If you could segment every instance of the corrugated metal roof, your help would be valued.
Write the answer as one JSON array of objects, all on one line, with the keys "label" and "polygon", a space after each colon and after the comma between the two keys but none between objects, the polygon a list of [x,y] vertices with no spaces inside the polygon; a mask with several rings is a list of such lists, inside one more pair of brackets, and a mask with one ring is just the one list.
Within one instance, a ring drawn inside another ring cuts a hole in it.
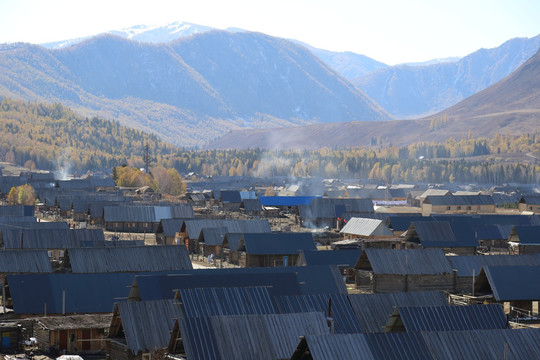
[{"label": "corrugated metal roof", "polygon": [[443,291],[422,291],[418,292],[381,293],[371,294],[349,294],[348,296],[355,315],[360,327],[361,332],[371,333],[372,332],[383,332],[385,326],[391,313],[396,306],[440,306],[449,305],[446,296]]},{"label": "corrugated metal roof", "polygon": [[540,254],[531,254],[529,255],[491,255],[487,256],[485,255],[463,256],[449,256],[448,259],[452,267],[453,268],[458,270],[458,276],[465,277],[471,277],[474,269],[476,277],[479,275],[482,267],[487,266],[540,266]]},{"label": "corrugated metal roof", "polygon": [[5,249],[57,249],[74,248],[79,246],[81,241],[105,241],[103,231],[104,230],[98,229],[39,229],[12,229],[2,230],[2,238]]},{"label": "corrugated metal roof", "polygon": [[48,256],[47,250],[0,250],[0,273],[49,273],[53,271]]},{"label": "corrugated metal roof", "polygon": [[[4,229],[39,229],[61,229],[65,230],[69,229],[67,222],[38,222],[34,220],[30,221],[28,217],[14,217],[7,221],[0,224],[0,232]],[[14,220],[19,219],[21,220]]]},{"label": "corrugated metal roof", "polygon": [[386,221],[386,225],[394,231],[405,231],[409,228],[411,223],[415,221],[435,221],[434,217],[426,217],[419,215],[403,216],[399,216],[389,216]]},{"label": "corrugated metal roof", "polygon": [[317,295],[281,296],[274,297],[273,300],[279,313],[288,313],[309,312],[318,311],[323,313],[328,316],[329,303],[331,299],[331,316],[334,320],[335,328],[335,333],[356,333],[360,332],[360,328],[354,314],[346,294],[319,294]]},{"label": "corrugated metal roof", "polygon": [[119,272],[140,272],[163,271],[170,271],[186,269],[192,269],[192,264],[185,246],[181,245],[161,245],[157,246],[106,247],[100,248],[72,248],[67,251],[73,273],[96,273]]},{"label": "corrugated metal roof", "polygon": [[240,251],[244,251],[248,254],[253,255],[277,255],[298,254],[300,250],[315,250],[317,249],[314,242],[312,233],[244,233],[240,241],[238,249]]},{"label": "corrugated metal roof", "polygon": [[161,219],[160,224],[157,229],[156,232],[157,233],[163,232],[164,236],[169,237],[174,237],[177,232],[180,232],[181,227],[183,223],[183,222],[188,219]]},{"label": "corrugated metal roof", "polygon": [[194,218],[194,212],[191,204],[176,204],[178,205],[160,206],[137,206],[133,205],[113,206],[104,206],[104,218],[106,222],[146,222],[153,223],[158,222],[163,219],[180,218]]},{"label": "corrugated metal roof", "polygon": [[[498,304],[489,304],[485,305],[451,306],[406,307],[397,307],[392,315],[387,326],[396,320],[404,326],[407,332],[430,331],[453,331],[474,330],[497,329],[504,329],[508,327],[506,316],[502,305]],[[398,319],[391,319],[395,317]]]},{"label": "corrugated metal roof", "polygon": [[441,249],[413,249],[407,250],[385,249],[366,249],[359,259],[359,262],[366,258],[368,260],[372,270],[376,274],[394,274],[398,275],[413,274],[447,274],[452,273],[452,268],[448,260]]},{"label": "corrugated metal roof", "polygon": [[299,336],[307,334],[328,334],[328,329],[324,316],[319,313],[303,313],[299,314],[275,314],[224,316],[214,317],[181,319],[180,324],[181,334],[187,357],[191,359],[286,359],[290,357],[297,345]]},{"label": "corrugated metal roof", "polygon": [[33,206],[21,205],[2,205],[4,206],[0,206],[0,216],[34,216],[34,208]]},{"label": "corrugated metal roof", "polygon": [[429,360],[432,358],[427,347],[419,333],[406,333],[377,333],[365,334],[365,336],[375,359],[380,360],[408,359],[413,360]]},{"label": "corrugated metal roof", "polygon": [[298,278],[294,272],[248,272],[241,269],[234,269],[234,271],[227,271],[204,270],[198,269],[185,272],[181,274],[159,275],[142,275],[135,278],[137,289],[133,288],[130,297],[133,295],[143,300],[152,300],[172,298],[174,290],[183,289],[223,287],[247,287],[260,286],[267,287],[268,291],[271,296],[282,295],[299,295],[301,292]]},{"label": "corrugated metal roof", "polygon": [[523,195],[519,201],[521,203],[525,203],[528,205],[540,205],[540,195]]},{"label": "corrugated metal roof", "polygon": [[116,303],[119,312],[114,314],[121,318],[122,327],[127,345],[135,356],[141,351],[146,352],[153,352],[159,349],[166,348],[170,339],[170,331],[172,330],[175,320],[182,316],[181,307],[171,299],[164,300],[133,302],[133,301]]},{"label": "corrugated metal roof", "polygon": [[495,205],[494,201],[490,195],[450,195],[445,196],[427,196],[425,200],[424,199],[424,204],[441,205],[459,205],[463,206],[490,205]]},{"label": "corrugated metal roof", "polygon": [[229,190],[224,190],[220,191],[220,200],[224,203],[241,203],[242,199],[239,191]]},{"label": "corrugated metal roof", "polygon": [[487,280],[495,298],[498,301],[527,300],[536,300],[540,299],[540,283],[538,280],[538,274],[540,274],[540,266],[484,266],[480,275],[476,287],[477,289],[481,283],[480,279],[483,273]]},{"label": "corrugated metal roof", "polygon": [[296,351],[291,358],[292,360],[301,359],[308,352],[313,360],[375,360],[366,338],[363,334],[337,334],[333,335],[306,335],[301,339]]},{"label": "corrugated metal roof", "polygon": [[412,223],[407,233],[406,239],[409,240],[412,234],[416,233],[418,239],[423,247],[453,248],[456,247],[477,247],[479,245],[474,232],[469,224],[463,223],[458,224],[446,222],[417,221]]},{"label": "corrugated metal roof", "polygon": [[311,205],[304,205],[299,207],[299,214],[301,218],[306,219],[318,219],[316,218],[327,219],[331,218],[334,219],[346,212],[365,213],[373,213],[374,211],[373,204],[371,199],[352,199],[318,198],[312,200]]},{"label": "corrugated metal roof", "polygon": [[228,230],[226,227],[221,227],[217,228],[203,228],[199,237],[199,242],[209,246],[221,246],[223,242],[224,237]]},{"label": "corrugated metal roof", "polygon": [[242,201],[242,202],[244,210],[250,212],[262,211],[262,205],[259,199],[246,199]]},{"label": "corrugated metal roof", "polygon": [[353,268],[363,251],[361,250],[340,250],[328,251],[310,250],[308,251],[303,251],[303,256],[308,266],[317,265],[344,265]]},{"label": "corrugated metal roof", "polygon": [[536,244],[540,245],[540,226],[515,226],[514,228],[520,243],[523,244]]},{"label": "corrugated metal roof", "polygon": [[372,219],[366,218],[359,218],[353,217],[348,221],[340,232],[344,234],[350,234],[360,236],[393,236],[393,233],[385,226],[381,220]]},{"label": "corrugated metal roof", "polygon": [[310,205],[313,199],[318,197],[312,196],[261,196],[259,198],[263,206],[293,206],[306,205]]},{"label": "corrugated metal roof", "polygon": [[178,295],[185,311],[186,317],[200,317],[224,315],[272,314],[276,312],[273,305],[267,287],[249,287],[237,288],[209,288],[179,289]]},{"label": "corrugated metal roof", "polygon": [[540,329],[506,329],[504,330],[497,329],[493,330],[452,331],[448,332],[421,332],[420,334],[434,359],[443,360],[465,359],[472,360],[497,359],[511,359],[515,360],[526,359],[536,359],[540,358]]},{"label": "corrugated metal roof", "polygon": [[267,220],[235,220],[213,219],[196,219],[194,220],[186,220],[182,228],[186,229],[190,239],[196,239],[199,237],[200,233],[203,228],[213,228],[226,227],[230,233],[268,233],[272,231]]}]

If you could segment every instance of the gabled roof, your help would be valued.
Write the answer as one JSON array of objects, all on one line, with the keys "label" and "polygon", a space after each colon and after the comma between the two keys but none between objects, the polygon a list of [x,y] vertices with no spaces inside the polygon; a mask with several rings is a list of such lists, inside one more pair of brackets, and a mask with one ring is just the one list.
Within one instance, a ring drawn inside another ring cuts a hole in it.
[{"label": "gabled roof", "polygon": [[420,291],[418,292],[378,293],[372,294],[348,294],[349,299],[360,328],[361,332],[369,333],[376,332],[383,332],[384,328],[388,321],[388,317],[396,306],[402,307],[407,306],[442,306],[449,305],[444,291]]},{"label": "gabled roof", "polygon": [[468,277],[472,276],[474,271],[475,276],[479,276],[482,267],[489,266],[540,266],[540,254],[529,255],[490,255],[454,256],[449,256],[448,259],[451,264],[452,268],[457,269],[459,277]]},{"label": "gabled roof", "polygon": [[451,194],[450,190],[442,189],[427,189],[429,190],[425,190],[419,197],[420,199],[424,199],[429,196],[452,196],[452,192]]},{"label": "gabled roof", "polygon": [[48,256],[47,250],[29,250],[4,250],[0,251],[0,273],[49,273],[53,271]]},{"label": "gabled roof", "polygon": [[406,231],[409,227],[412,222],[417,221],[435,221],[433,217],[430,216],[426,217],[419,215],[409,215],[405,216],[396,215],[392,216],[389,216],[386,221],[387,226],[394,231]]},{"label": "gabled roof", "polygon": [[299,360],[304,359],[307,353],[313,360],[332,360],[336,359],[345,360],[375,360],[365,335],[363,334],[336,334],[332,335],[307,335],[300,337],[298,345],[290,360]]},{"label": "gabled roof", "polygon": [[360,236],[393,236],[393,233],[383,224],[382,220],[371,219],[367,218],[362,218],[352,217],[345,225],[340,232],[344,234],[350,234]]},{"label": "gabled roof", "polygon": [[304,250],[302,255],[307,265],[307,266],[318,265],[334,265],[341,266],[354,267],[358,259],[362,253],[362,250],[336,250],[332,251],[316,250],[309,250],[305,251]]},{"label": "gabled roof", "polygon": [[376,274],[393,274],[397,275],[416,274],[447,274],[452,273],[452,267],[441,249],[413,249],[407,250],[385,249],[365,249],[354,268],[372,271]]},{"label": "gabled roof", "polygon": [[170,271],[193,268],[186,247],[182,245],[160,245],[158,246],[105,247],[101,248],[73,248],[68,250],[66,256],[68,256],[70,261],[71,267],[73,273],[97,273],[120,272],[135,272]]},{"label": "gabled roof", "polygon": [[311,205],[305,205],[299,206],[299,214],[301,218],[308,219],[324,218],[325,219],[333,218],[334,219],[346,212],[367,213],[374,213],[373,203],[371,199],[357,199],[323,198],[313,198]]},{"label": "gabled roof", "polygon": [[[516,234],[518,239],[519,243],[529,245],[533,244],[540,245],[540,226],[515,226],[513,231],[512,231],[511,235]],[[514,241],[513,237],[511,241]]]},{"label": "gabled roof", "polygon": [[244,199],[242,202],[242,203],[244,210],[249,212],[256,211],[262,211],[262,207],[261,203],[259,199]]},{"label": "gabled roof", "polygon": [[224,203],[241,203],[242,199],[239,191],[229,190],[222,190],[220,193],[220,200]]},{"label": "gabled roof", "polygon": [[213,228],[226,227],[230,233],[262,233],[271,232],[270,226],[267,220],[236,220],[214,219],[195,219],[193,220],[186,220],[182,226],[182,230],[186,230],[190,239],[196,239],[199,237],[200,233],[203,228]]},{"label": "gabled roof", "polygon": [[263,206],[293,206],[306,205],[310,205],[315,196],[261,196],[259,198]]},{"label": "gabled roof", "polygon": [[524,203],[528,205],[540,205],[540,194],[536,195],[523,195],[519,201],[519,203]]},{"label": "gabled roof", "polygon": [[437,222],[427,221],[416,221],[411,224],[405,237],[407,241],[417,241],[425,248],[433,247],[436,248],[474,247],[480,246],[470,225],[465,223],[458,224],[438,221]]},{"label": "gabled roof", "polygon": [[181,335],[187,358],[200,360],[215,359],[262,359],[266,360],[281,359],[288,359],[297,346],[299,337],[310,334],[329,334],[325,318],[321,313],[309,312],[310,313],[220,316],[192,319],[180,319]]},{"label": "gabled roof", "polygon": [[460,359],[480,360],[489,359],[536,359],[540,358],[540,329],[494,329],[490,330],[451,331],[441,332],[421,332],[421,336],[429,349],[433,359],[447,360]]},{"label": "gabled roof", "polygon": [[346,294],[314,294],[312,295],[282,296],[273,297],[273,299],[277,312],[282,313],[296,313],[318,311],[323,313],[327,316],[330,308],[330,316],[334,319],[335,333],[356,333],[360,332],[360,328]]},{"label": "gabled roof", "polygon": [[61,249],[78,247],[82,241],[105,241],[104,237],[103,230],[99,229],[14,229],[2,230],[2,237],[4,248],[9,249]]},{"label": "gabled roof", "polygon": [[450,306],[435,306],[421,307],[417,306],[409,307],[399,307],[395,308],[386,326],[386,331],[404,331],[408,332],[429,331],[454,331],[475,330],[498,329],[504,329],[508,327],[506,316],[502,305],[498,304],[488,304],[486,305]]},{"label": "gabled roof", "polygon": [[300,250],[304,251],[317,249],[314,242],[312,233],[244,233],[240,241],[238,249],[240,251],[244,251],[250,255],[277,255],[298,254]]},{"label": "gabled roof", "polygon": [[495,205],[494,201],[490,195],[452,195],[450,196],[429,196],[424,200],[424,204],[441,205],[449,205],[447,206],[456,205],[466,206],[489,205]]},{"label": "gabled roof", "polygon": [[173,290],[200,288],[231,287],[251,287],[258,286],[267,287],[268,291],[271,296],[282,295],[297,295],[301,294],[300,285],[297,275],[293,272],[258,272],[236,271],[211,271],[199,269],[196,270],[186,271],[180,274],[156,275],[141,275],[135,277],[134,284],[130,292],[130,299],[146,301],[173,298]]},{"label": "gabled roof", "polygon": [[[159,349],[166,348],[170,339],[170,332],[174,326],[175,320],[182,316],[182,309],[180,305],[174,303],[173,299],[167,300],[144,301],[136,302],[131,301],[116,303],[116,306],[111,324],[115,324],[116,319],[120,318],[122,328],[127,346],[135,356],[140,352],[152,352]],[[109,336],[114,338],[119,336],[119,329],[109,332]],[[116,329],[112,325],[110,329]]]},{"label": "gabled roof", "polygon": [[177,232],[180,232],[181,227],[185,219],[162,219],[156,230],[156,233],[161,233],[161,232],[167,237],[174,237]]},{"label": "gabled roof", "polygon": [[494,298],[498,301],[529,300],[540,300],[540,283],[538,280],[538,274],[540,274],[540,266],[484,266],[475,285],[475,293],[493,293]]},{"label": "gabled roof", "polygon": [[269,294],[266,287],[239,287],[234,288],[209,288],[179,289],[176,296],[183,306],[185,316],[189,318],[223,315],[271,314],[276,313]]},{"label": "gabled roof", "polygon": [[49,330],[69,330],[92,329],[107,329],[110,327],[112,316],[111,314],[87,314],[83,315],[75,315],[53,316],[47,316],[35,318],[33,319],[38,327]]},{"label": "gabled roof", "polygon": [[223,242],[224,237],[228,230],[226,227],[219,227],[217,228],[203,228],[199,236],[199,242],[204,244],[208,246],[221,246]]},{"label": "gabled roof", "polygon": [[34,216],[34,208],[33,206],[21,205],[2,205],[4,206],[0,206],[0,216]]},{"label": "gabled roof", "polygon": [[163,219],[179,218],[183,218],[187,219],[194,218],[193,208],[191,204],[174,204],[176,205],[162,206],[137,206],[133,205],[115,206],[104,206],[104,218],[106,222],[148,222],[153,223],[158,222]]}]

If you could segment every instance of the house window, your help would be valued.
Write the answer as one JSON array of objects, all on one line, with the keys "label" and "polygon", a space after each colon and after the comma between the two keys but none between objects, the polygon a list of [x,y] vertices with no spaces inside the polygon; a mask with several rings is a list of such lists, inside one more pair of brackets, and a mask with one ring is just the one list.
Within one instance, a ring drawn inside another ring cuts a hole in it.
[{"label": "house window", "polygon": [[149,353],[143,353],[142,356],[142,360],[151,360],[151,354]]},{"label": "house window", "polygon": [[64,256],[64,252],[65,251],[61,250],[59,252],[59,257],[63,257]]},{"label": "house window", "polygon": [[48,250],[48,256],[50,259],[53,255],[52,251],[50,250]]},{"label": "house window", "polygon": [[128,223],[128,227],[131,228],[135,228],[136,227],[136,223]]},{"label": "house window", "polygon": [[472,209],[471,206],[467,206],[467,210],[471,210]]},{"label": "house window", "polygon": [[447,206],[447,210],[451,210],[451,206]]},{"label": "house window", "polygon": [[143,223],[143,227],[147,228],[150,227],[150,223]]},{"label": "house window", "polygon": [[461,210],[461,206],[457,206],[457,210]]}]

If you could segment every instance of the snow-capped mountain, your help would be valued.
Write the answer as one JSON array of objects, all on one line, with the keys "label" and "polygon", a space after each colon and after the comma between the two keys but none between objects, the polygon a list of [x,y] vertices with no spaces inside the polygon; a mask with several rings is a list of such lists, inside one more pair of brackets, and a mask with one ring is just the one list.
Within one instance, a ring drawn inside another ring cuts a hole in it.
[{"label": "snow-capped mountain", "polygon": [[202,25],[200,25],[184,22],[174,22],[164,26],[144,25],[139,25],[119,30],[113,30],[108,32],[131,40],[154,43],[166,43],[178,39],[178,38],[190,36],[194,34],[202,33],[213,30],[214,28]]}]

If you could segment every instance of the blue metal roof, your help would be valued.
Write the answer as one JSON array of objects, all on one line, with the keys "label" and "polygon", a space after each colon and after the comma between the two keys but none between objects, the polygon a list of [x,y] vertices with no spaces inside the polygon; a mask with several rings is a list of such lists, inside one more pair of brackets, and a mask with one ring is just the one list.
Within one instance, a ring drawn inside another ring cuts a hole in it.
[{"label": "blue metal roof", "polygon": [[397,307],[394,312],[387,326],[396,320],[391,319],[397,314],[404,327],[407,332],[430,331],[453,331],[474,330],[497,329],[504,329],[508,327],[507,319],[501,304],[488,304],[486,305],[450,306],[405,307]]},{"label": "blue metal roof", "polygon": [[315,250],[317,249],[314,242],[312,233],[244,233],[240,241],[238,250],[243,251],[250,255],[267,255],[298,254],[300,250]]},{"label": "blue metal roof", "polygon": [[388,321],[389,316],[393,311],[394,307],[399,306],[445,306],[449,304],[444,291],[420,291],[418,292],[378,293],[372,294],[349,294],[348,297],[362,332],[368,333],[377,332],[383,332],[384,328]]},{"label": "blue metal roof", "polygon": [[330,299],[331,301],[331,317],[334,319],[335,333],[356,333],[360,332],[360,327],[354,315],[352,308],[346,294],[320,294],[318,295],[280,296],[272,298],[279,313],[288,313],[311,312],[318,311],[323,313],[328,317]]},{"label": "blue metal roof", "polygon": [[366,338],[363,334],[335,334],[333,335],[306,335],[301,338],[296,350],[290,360],[303,359],[307,353],[315,360],[375,360]]},{"label": "blue metal roof", "polygon": [[479,276],[482,267],[489,266],[540,266],[540,254],[531,254],[529,255],[489,255],[453,256],[449,256],[448,258],[453,268],[458,270],[458,276],[463,277],[471,277],[474,269],[475,276]]},{"label": "blue metal roof", "polygon": [[452,268],[447,258],[441,249],[414,249],[406,250],[384,249],[366,249],[359,259],[359,262],[363,262],[367,259],[372,270],[376,274],[394,274],[398,275],[413,274],[448,274],[452,273]]},{"label": "blue metal roof", "polygon": [[268,287],[268,291],[271,296],[284,295],[299,295],[301,292],[298,278],[294,272],[248,272],[234,269],[234,271],[212,270],[205,270],[197,269],[180,274],[160,275],[142,275],[135,278],[140,299],[144,301],[162,299],[172,298],[173,294],[173,290],[184,289],[222,287],[246,287],[261,286]]},{"label": "blue metal roof", "polygon": [[430,352],[419,333],[373,333],[371,334],[365,334],[368,344],[375,359],[380,360],[408,359],[411,360],[428,360],[432,359]]},{"label": "blue metal roof", "polygon": [[361,250],[337,250],[331,251],[308,250],[302,252],[307,265],[309,266],[316,265],[335,265],[340,266],[354,267],[359,258],[363,251]]},{"label": "blue metal roof", "polygon": [[517,235],[521,244],[536,244],[540,245],[540,226],[515,226],[514,228]]},{"label": "blue metal roof", "polygon": [[[540,266],[485,266],[482,270],[486,277],[494,296],[497,301],[528,300],[536,300],[540,299],[540,281],[538,281],[538,274],[540,274]],[[476,288],[482,285],[481,280],[482,274],[480,274]]]},{"label": "blue metal roof", "polygon": [[200,317],[224,315],[272,314],[276,313],[267,288],[265,287],[246,287],[240,288],[208,288],[180,289],[177,293],[185,312],[186,317]]},{"label": "blue metal roof", "polygon": [[409,238],[409,232],[415,231],[422,246],[426,248],[432,247],[439,248],[472,247],[477,247],[479,244],[470,225],[465,223],[457,224],[446,222],[417,221],[412,223],[408,231],[406,238]]},{"label": "blue metal roof", "polygon": [[261,196],[259,198],[263,206],[276,206],[274,207],[283,206],[293,206],[306,205],[310,205],[313,199],[320,197],[312,196]]}]

